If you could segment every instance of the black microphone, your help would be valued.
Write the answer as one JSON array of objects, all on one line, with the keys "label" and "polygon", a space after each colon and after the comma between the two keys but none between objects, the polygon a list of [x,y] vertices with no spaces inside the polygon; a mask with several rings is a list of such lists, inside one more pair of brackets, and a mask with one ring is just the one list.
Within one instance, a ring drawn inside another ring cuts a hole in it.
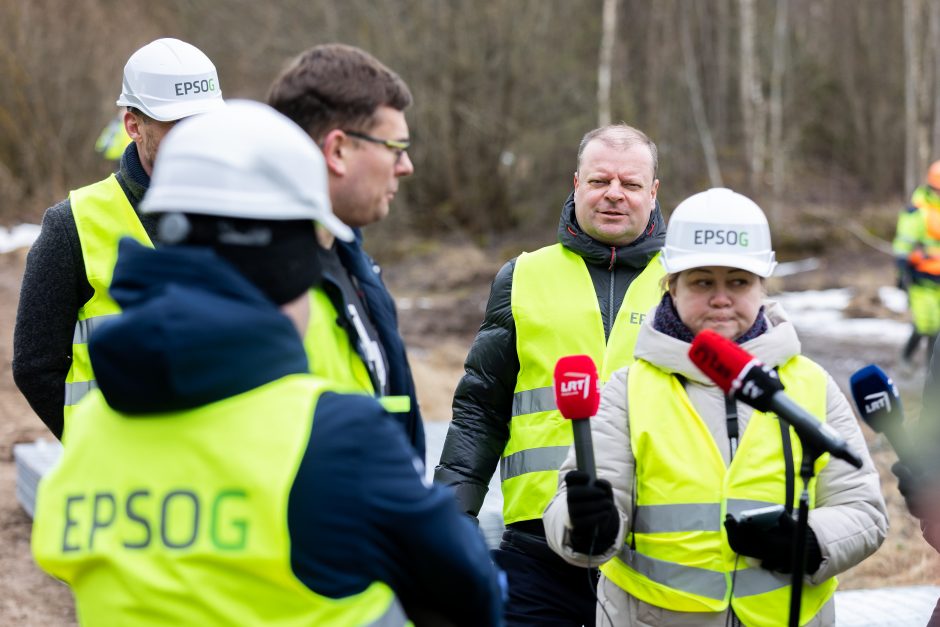
[{"label": "black microphone", "polygon": [[776,372],[763,364],[735,343],[709,329],[700,332],[693,340],[689,354],[691,361],[726,393],[733,393],[736,398],[761,412],[772,412],[793,427],[803,444],[823,453],[827,452],[858,468],[862,468],[862,460],[850,450],[846,441],[828,424],[821,422],[787,396]]},{"label": "black microphone", "polygon": [[898,388],[887,374],[876,365],[870,364],[852,374],[850,378],[850,385],[852,396],[861,417],[875,432],[884,434],[902,462],[913,469],[918,465],[915,460],[915,455],[918,450],[904,426],[904,413]]}]

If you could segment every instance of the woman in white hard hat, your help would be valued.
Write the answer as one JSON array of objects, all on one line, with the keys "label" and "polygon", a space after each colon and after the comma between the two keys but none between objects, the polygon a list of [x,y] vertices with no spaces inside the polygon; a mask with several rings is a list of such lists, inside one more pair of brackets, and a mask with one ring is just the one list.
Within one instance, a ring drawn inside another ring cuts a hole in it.
[{"label": "woman in white hard hat", "polygon": [[[834,625],[835,575],[857,564],[877,549],[886,535],[887,519],[878,478],[851,408],[833,380],[822,368],[803,356],[797,334],[778,304],[765,300],[764,281],[776,267],[766,217],[753,201],[728,189],[711,189],[682,201],[670,218],[662,260],[667,272],[664,298],[642,325],[634,353],[637,362],[615,373],[604,389],[599,412],[591,421],[598,480],[576,469],[573,450],[561,469],[559,490],[543,515],[551,548],[574,565],[602,564],[597,625],[785,625],[789,613],[794,511],[802,488],[799,472],[802,451],[798,438],[775,417],[757,412],[721,392],[689,359],[690,342],[706,328],[734,342],[779,373],[790,397],[837,432],[863,461],[862,470],[824,454],[816,464],[816,481],[809,484],[811,506],[799,624]],[[770,505],[772,514],[738,522],[742,511]]]}]

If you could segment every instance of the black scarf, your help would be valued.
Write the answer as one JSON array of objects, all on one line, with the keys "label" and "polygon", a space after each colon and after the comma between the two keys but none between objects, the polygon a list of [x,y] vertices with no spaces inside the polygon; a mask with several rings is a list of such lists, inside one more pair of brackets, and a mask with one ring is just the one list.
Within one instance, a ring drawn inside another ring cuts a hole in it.
[{"label": "black scarf", "polygon": [[[686,342],[691,343],[695,336],[691,330],[681,321],[670,294],[666,292],[654,314],[653,328],[658,331],[676,339]],[[769,329],[764,313],[764,307],[761,306],[754,324],[747,331],[734,341],[738,344],[742,344],[761,335]]]}]

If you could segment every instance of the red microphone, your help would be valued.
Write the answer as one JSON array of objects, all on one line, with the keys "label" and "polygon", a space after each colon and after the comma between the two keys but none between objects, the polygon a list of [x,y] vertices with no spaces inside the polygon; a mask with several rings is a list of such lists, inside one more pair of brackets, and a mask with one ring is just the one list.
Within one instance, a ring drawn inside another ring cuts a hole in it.
[{"label": "red microphone", "polygon": [[592,480],[596,478],[596,473],[590,427],[588,419],[597,413],[600,397],[600,386],[596,367],[591,357],[587,355],[571,355],[563,357],[557,361],[554,372],[554,387],[556,406],[565,418],[571,420],[577,464],[578,469],[588,474]]},{"label": "red microphone", "polygon": [[776,372],[762,363],[738,345],[711,330],[707,329],[700,332],[692,342],[689,354],[691,361],[720,388],[727,394],[732,394],[738,399],[761,412],[772,412],[793,427],[804,446],[811,446],[821,453],[828,452],[860,469],[862,465],[861,459],[850,450],[846,441],[829,425],[821,422],[787,396]]}]

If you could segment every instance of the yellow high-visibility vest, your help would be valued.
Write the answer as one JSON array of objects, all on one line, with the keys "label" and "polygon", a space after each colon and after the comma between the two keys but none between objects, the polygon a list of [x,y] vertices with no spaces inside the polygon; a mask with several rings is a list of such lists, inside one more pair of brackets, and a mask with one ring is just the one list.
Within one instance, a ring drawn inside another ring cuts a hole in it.
[{"label": "yellow high-visibility vest", "polygon": [[[622,552],[601,567],[606,576],[629,594],[649,604],[680,612],[721,612],[730,606],[746,626],[769,627],[784,624],[789,613],[790,575],[750,566],[729,547],[723,522],[726,513],[738,514],[744,510],[786,502],[786,470],[780,425],[775,415],[753,412],[731,464],[727,466],[709,429],[691,404],[680,380],[641,359],[631,366],[627,377],[631,448],[636,461],[636,510]],[[818,365],[798,355],[778,369],[789,395],[820,421],[825,423],[827,375]],[[834,577],[817,585],[803,584],[800,625],[812,619],[832,596],[838,584]],[[794,469],[801,465],[802,451],[798,437],[790,430]],[[792,507],[796,507],[803,483],[797,475]],[[829,460],[826,453],[815,462],[816,477]],[[810,507],[815,507],[815,478],[809,485]]]},{"label": "yellow high-visibility vest", "polygon": [[87,348],[88,339],[95,328],[110,316],[118,314],[121,310],[108,293],[117,259],[119,239],[128,235],[143,244],[152,247],[150,239],[115,176],[111,175],[106,180],[70,192],[70,204],[79,238],[87,279],[93,291],[91,298],[79,309],[72,344],[72,363],[66,377],[64,396],[64,419],[68,421],[74,406],[91,390],[97,387]]},{"label": "yellow high-visibility vest", "polygon": [[540,517],[557,488],[558,471],[573,441],[571,427],[556,408],[553,387],[554,366],[559,358],[573,354],[589,354],[598,366],[600,380],[606,381],[614,371],[633,361],[633,351],[640,325],[648,311],[660,301],[663,292],[659,282],[665,273],[657,254],[629,286],[607,340],[596,293],[586,265],[581,256],[557,244],[519,256],[514,269],[511,296],[511,307],[516,330],[516,345],[520,366],[514,393],[509,439],[503,453],[500,468],[504,501],[503,514],[506,524]]},{"label": "yellow high-visibility vest", "polygon": [[93,390],[64,427],[69,443],[57,465],[39,483],[32,542],[34,559],[45,571],[69,584],[74,592],[79,623],[91,625],[319,625],[392,627],[407,624],[398,598],[386,584],[376,581],[354,596],[334,599],[319,595],[306,586],[293,572],[287,519],[291,488],[309,443],[317,399],[333,385],[309,374],[289,375],[239,395],[190,410],[141,416],[123,414],[110,408],[99,390]]}]

